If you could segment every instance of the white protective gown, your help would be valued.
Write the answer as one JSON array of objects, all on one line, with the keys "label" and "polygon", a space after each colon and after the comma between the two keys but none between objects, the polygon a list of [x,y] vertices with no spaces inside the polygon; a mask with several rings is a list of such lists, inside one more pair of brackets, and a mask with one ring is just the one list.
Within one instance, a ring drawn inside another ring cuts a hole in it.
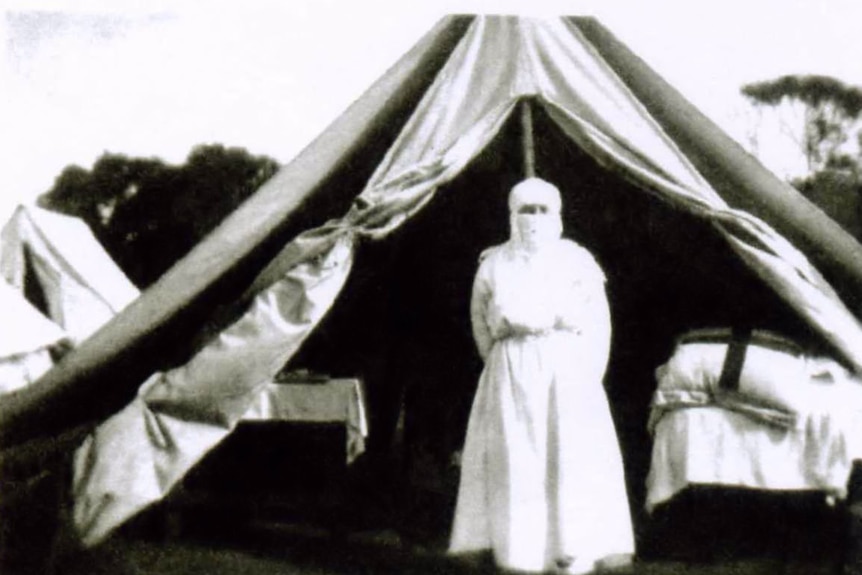
[{"label": "white protective gown", "polygon": [[524,251],[515,240],[485,251],[474,284],[471,309],[475,339],[485,362],[470,416],[462,459],[461,479],[450,547],[452,554],[492,549],[498,566],[532,572],[559,570],[558,559],[573,559],[569,572],[588,571],[597,559],[614,554],[632,554],[634,546],[621,454],[603,384],[609,350],[611,327],[602,271],[589,252],[568,239],[555,239],[535,251]]}]

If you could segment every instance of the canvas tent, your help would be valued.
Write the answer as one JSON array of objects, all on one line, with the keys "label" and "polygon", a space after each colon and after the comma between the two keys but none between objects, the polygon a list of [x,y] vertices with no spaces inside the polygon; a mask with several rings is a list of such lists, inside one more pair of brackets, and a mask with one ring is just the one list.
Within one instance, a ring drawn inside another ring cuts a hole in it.
[{"label": "canvas tent", "polygon": [[5,326],[0,335],[0,394],[5,394],[27,386],[46,372],[53,364],[51,353],[51,347],[64,341],[68,337],[64,331],[45,317],[20,294],[4,282],[0,281],[0,310]]},{"label": "canvas tent", "polygon": [[19,205],[0,232],[0,273],[7,282],[21,291],[76,342],[82,341],[125,307],[139,295],[139,291],[123,273],[96,239],[87,225],[82,220],[33,206]]},{"label": "canvas tent", "polygon": [[775,330],[830,352],[856,370],[862,369],[862,327],[846,305],[862,285],[862,248],[824,215],[758,165],[593,20],[466,16],[446,18],[325,132],[134,303],[33,386],[0,407],[1,442],[7,448],[85,421],[103,421],[76,453],[75,520],[86,543],[97,543],[117,526],[164,495],[201,456],[227,435],[259,387],[286,362],[335,374],[361,375],[369,390],[372,441],[385,446],[402,392],[413,441],[444,452],[459,443],[480,364],[470,341],[467,302],[478,253],[507,237],[506,194],[524,174],[521,110],[530,105],[536,172],[562,188],[566,232],[591,250],[606,270],[614,325],[613,349],[606,385],[619,428],[633,502],[637,507],[648,454],[645,411],[654,385],[652,370],[667,357],[674,336],[692,327],[745,324]]}]

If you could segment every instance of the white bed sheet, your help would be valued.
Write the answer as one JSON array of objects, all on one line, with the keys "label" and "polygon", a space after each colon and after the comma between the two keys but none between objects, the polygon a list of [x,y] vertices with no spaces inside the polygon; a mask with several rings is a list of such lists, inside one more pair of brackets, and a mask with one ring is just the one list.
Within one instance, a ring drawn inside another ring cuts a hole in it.
[{"label": "white bed sheet", "polygon": [[730,486],[772,490],[820,490],[836,498],[844,498],[853,460],[862,458],[862,417],[836,414],[809,414],[792,429],[766,425],[743,414],[712,406],[679,409],[667,413],[656,423],[650,471],[647,480],[647,510],[651,511],[686,487],[693,484]]}]

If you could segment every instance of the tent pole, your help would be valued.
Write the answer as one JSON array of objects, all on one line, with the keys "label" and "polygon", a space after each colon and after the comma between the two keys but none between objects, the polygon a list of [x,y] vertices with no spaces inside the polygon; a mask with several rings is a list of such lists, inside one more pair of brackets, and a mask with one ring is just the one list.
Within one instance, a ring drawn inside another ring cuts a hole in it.
[{"label": "tent pole", "polygon": [[525,178],[535,177],[535,154],[533,133],[532,110],[530,99],[524,99],[521,103],[521,116],[522,142],[524,169],[524,174]]}]

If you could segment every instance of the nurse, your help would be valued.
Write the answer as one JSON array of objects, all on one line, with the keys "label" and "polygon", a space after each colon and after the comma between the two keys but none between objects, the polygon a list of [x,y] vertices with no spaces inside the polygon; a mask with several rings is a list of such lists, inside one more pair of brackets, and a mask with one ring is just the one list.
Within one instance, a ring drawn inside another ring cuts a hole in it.
[{"label": "nurse", "polygon": [[562,236],[561,200],[558,188],[539,178],[529,178],[514,186],[509,196],[511,238],[505,243],[488,249],[481,255],[470,304],[474,339],[485,362],[470,415],[462,458],[460,484],[449,552],[456,554],[492,551],[498,567],[520,572],[589,573],[604,556],[631,557],[634,545],[620,449],[603,385],[610,345],[611,327],[603,272],[589,251]]}]

